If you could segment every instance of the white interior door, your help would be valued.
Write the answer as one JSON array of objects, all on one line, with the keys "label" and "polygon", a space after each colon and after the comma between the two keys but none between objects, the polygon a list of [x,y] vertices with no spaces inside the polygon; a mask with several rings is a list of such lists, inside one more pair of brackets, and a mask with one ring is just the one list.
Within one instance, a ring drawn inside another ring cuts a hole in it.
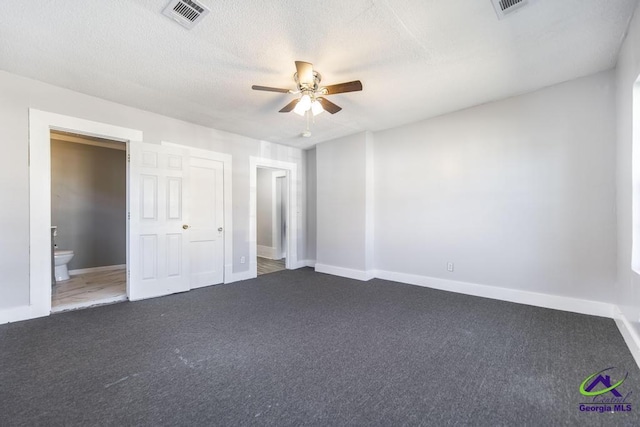
[{"label": "white interior door", "polygon": [[130,201],[129,222],[130,232],[129,287],[128,291],[130,301],[185,291],[189,289],[189,242],[183,225],[189,223],[183,200],[188,200],[189,178],[189,153],[182,149],[138,142],[133,142],[130,146]]},{"label": "white interior door", "polygon": [[223,166],[222,162],[195,156],[191,156],[189,166],[190,188],[188,201],[189,223],[188,235],[190,259],[190,288],[197,288],[222,283],[224,278],[223,270],[224,266],[224,238],[223,179]]}]

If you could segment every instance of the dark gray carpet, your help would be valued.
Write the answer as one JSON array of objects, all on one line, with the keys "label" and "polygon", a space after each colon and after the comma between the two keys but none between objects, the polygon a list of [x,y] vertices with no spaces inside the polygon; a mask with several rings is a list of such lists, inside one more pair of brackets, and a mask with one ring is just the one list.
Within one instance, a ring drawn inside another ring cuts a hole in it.
[{"label": "dark gray carpet", "polygon": [[285,426],[310,425],[640,425],[636,406],[631,413],[579,413],[578,406],[584,399],[577,390],[587,375],[612,366],[630,375],[619,391],[640,390],[640,373],[612,320],[532,307],[377,280],[364,283],[303,270],[270,273],[258,279],[134,303],[124,303],[62,314],[0,327],[0,425],[262,425]]}]

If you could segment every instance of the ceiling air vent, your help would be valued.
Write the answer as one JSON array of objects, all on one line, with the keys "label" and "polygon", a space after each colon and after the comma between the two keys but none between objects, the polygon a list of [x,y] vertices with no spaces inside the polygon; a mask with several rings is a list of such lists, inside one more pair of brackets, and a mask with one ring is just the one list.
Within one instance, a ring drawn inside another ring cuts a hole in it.
[{"label": "ceiling air vent", "polygon": [[196,0],[171,0],[167,7],[163,10],[163,14],[174,20],[187,29],[191,29],[209,13],[209,9],[202,3]]},{"label": "ceiling air vent", "polygon": [[491,0],[493,4],[494,8],[499,19],[502,19],[511,14],[517,11],[528,4],[530,0]]}]

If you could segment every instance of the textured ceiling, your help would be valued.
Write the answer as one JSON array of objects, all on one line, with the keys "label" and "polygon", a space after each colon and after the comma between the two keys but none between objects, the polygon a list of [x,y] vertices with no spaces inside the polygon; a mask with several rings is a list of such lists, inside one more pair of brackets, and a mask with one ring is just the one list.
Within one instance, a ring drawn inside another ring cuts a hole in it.
[{"label": "textured ceiling", "polygon": [[[190,32],[161,14],[169,0],[23,0],[0,2],[0,69],[135,107],[263,140],[305,148],[319,142],[364,130],[382,130],[532,90],[613,67],[637,0],[532,0],[529,6],[499,22],[489,0],[306,0],[207,0],[212,12]],[[293,95],[252,91],[251,84],[293,88],[294,60],[311,61],[326,85],[361,79],[364,91],[330,96],[344,110],[334,115],[322,113],[312,126],[312,138],[301,138],[306,119],[293,114],[277,113]]]}]

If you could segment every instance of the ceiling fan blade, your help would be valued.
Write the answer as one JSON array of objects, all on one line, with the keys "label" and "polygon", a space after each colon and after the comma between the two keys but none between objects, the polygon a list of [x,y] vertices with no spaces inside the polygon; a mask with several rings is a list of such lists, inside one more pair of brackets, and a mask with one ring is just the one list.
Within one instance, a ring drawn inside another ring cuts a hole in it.
[{"label": "ceiling fan blade", "polygon": [[285,113],[292,111],[295,107],[299,101],[299,99],[295,99],[292,101],[280,110],[278,112]]},{"label": "ceiling fan blade", "polygon": [[328,113],[334,114],[342,110],[342,108],[326,99],[321,97],[317,98],[316,97],[316,101],[320,102],[324,110],[330,112]]},{"label": "ceiling fan blade", "polygon": [[256,85],[253,85],[252,88],[254,90],[266,91],[284,93],[289,93],[290,91],[289,89],[285,89],[269,87]]},{"label": "ceiling fan blade", "polygon": [[298,79],[299,84],[302,85],[313,86],[314,84],[313,66],[311,63],[300,61],[295,61],[297,71]]},{"label": "ceiling fan blade", "polygon": [[349,92],[360,91],[363,89],[362,83],[358,80],[354,81],[338,84],[327,86],[323,88],[326,89],[326,94],[329,95]]}]

